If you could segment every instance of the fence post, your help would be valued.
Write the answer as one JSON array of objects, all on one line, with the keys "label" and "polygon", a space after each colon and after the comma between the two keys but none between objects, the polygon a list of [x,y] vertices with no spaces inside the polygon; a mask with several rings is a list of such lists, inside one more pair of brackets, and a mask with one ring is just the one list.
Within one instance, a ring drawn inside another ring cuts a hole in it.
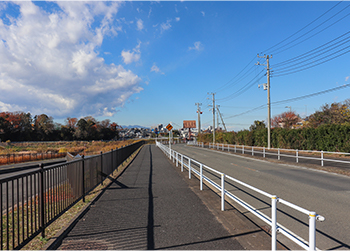
[{"label": "fence post", "polygon": [[276,250],[277,234],[277,196],[275,195],[273,195],[271,199],[271,218],[272,222],[271,235],[271,250],[274,251]]},{"label": "fence post", "polygon": [[173,163],[175,163],[175,151],[173,149],[172,152]]},{"label": "fence post", "polygon": [[252,145],[252,156],[254,156],[254,147]]},{"label": "fence post", "polygon": [[324,154],[322,149],[321,154],[321,165],[323,168],[324,164],[324,158],[323,154]]},{"label": "fence post", "polygon": [[103,172],[103,154],[101,150],[100,154],[101,160],[101,174],[100,172],[101,180],[101,184],[103,184],[103,174],[102,176]]},{"label": "fence post", "polygon": [[181,172],[183,172],[183,155],[181,155]]},{"label": "fence post", "polygon": [[42,238],[45,238],[45,204],[44,187],[44,164],[42,163],[39,164],[40,170],[40,174],[41,172],[40,179],[41,179],[40,183],[41,189],[40,188],[41,197],[40,204],[41,202],[40,208],[41,206],[41,232]]},{"label": "fence post", "polygon": [[191,179],[191,160],[189,157],[188,161],[189,171],[189,179]]},{"label": "fence post", "polygon": [[221,211],[225,211],[225,175],[223,172],[221,175]]},{"label": "fence post", "polygon": [[263,156],[265,159],[265,147],[263,147]]},{"label": "fence post", "polygon": [[243,155],[244,153],[244,146],[243,144],[242,153]]},{"label": "fence post", "polygon": [[298,163],[298,149],[296,149],[296,163]]},{"label": "fence post", "polygon": [[200,164],[200,190],[203,190],[203,166],[204,165]]},{"label": "fence post", "polygon": [[278,148],[278,160],[280,160],[280,148]]},{"label": "fence post", "polygon": [[234,146],[234,151],[236,154],[236,143]]},{"label": "fence post", "polygon": [[113,173],[113,149],[111,149],[111,169]]},{"label": "fence post", "polygon": [[224,143],[222,146],[222,151],[224,151]]},{"label": "fence post", "polygon": [[85,204],[85,162],[84,155],[82,155],[82,187],[83,201]]},{"label": "fence post", "polygon": [[178,167],[178,152],[176,152],[176,167]]},{"label": "fence post", "polygon": [[309,215],[309,251],[313,251],[316,250],[316,244],[315,246],[316,240],[316,213],[314,212],[310,212]]},{"label": "fence post", "polygon": [[230,152],[230,148],[228,143],[228,152]]}]

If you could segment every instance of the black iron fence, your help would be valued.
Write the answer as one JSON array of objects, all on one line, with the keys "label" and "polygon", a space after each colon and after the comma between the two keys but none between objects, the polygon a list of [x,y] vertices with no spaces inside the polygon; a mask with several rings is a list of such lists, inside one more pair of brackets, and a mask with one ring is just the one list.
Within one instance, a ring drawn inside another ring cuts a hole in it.
[{"label": "black iron fence", "polygon": [[146,142],[141,141],[130,145],[104,153],[79,159],[73,161],[46,167],[42,164],[37,168],[24,173],[18,173],[5,178],[0,178],[0,195],[1,193],[0,207],[2,211],[0,222],[0,244],[1,250],[20,249],[40,233],[45,237],[45,228],[60,216],[75,203],[81,199],[85,200],[85,195],[102,182],[107,177],[134,152]]}]

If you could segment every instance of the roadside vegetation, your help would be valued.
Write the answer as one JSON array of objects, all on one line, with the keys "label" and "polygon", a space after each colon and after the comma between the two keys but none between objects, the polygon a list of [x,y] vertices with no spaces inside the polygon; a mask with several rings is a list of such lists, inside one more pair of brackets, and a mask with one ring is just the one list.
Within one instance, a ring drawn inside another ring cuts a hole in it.
[{"label": "roadside vegetation", "polygon": [[[286,112],[272,118],[271,141],[271,147],[276,148],[307,150],[313,150],[337,152],[350,152],[350,100],[347,100],[342,103],[335,103],[323,105],[320,110],[309,116],[303,120],[293,112]],[[226,132],[220,131],[216,132],[215,142],[219,143],[267,147],[267,127],[264,121],[255,121],[248,130],[243,130],[236,132]],[[208,143],[213,142],[213,137],[211,133],[199,134],[198,141]]]}]

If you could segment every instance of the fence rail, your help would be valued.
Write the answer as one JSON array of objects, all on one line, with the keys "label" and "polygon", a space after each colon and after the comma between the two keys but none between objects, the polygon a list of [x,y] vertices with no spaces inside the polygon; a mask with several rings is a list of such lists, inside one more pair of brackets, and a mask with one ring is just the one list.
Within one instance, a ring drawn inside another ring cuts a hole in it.
[{"label": "fence rail", "polygon": [[98,155],[85,157],[69,162],[48,166],[40,164],[39,168],[33,169],[25,173],[17,174],[4,178],[0,178],[0,192],[1,196],[0,205],[1,210],[0,229],[1,236],[0,241],[1,250],[10,249],[20,249],[36,236],[41,233],[45,238],[45,228],[60,216],[75,203],[81,199],[85,200],[85,195],[97,186],[134,152],[146,142],[142,141],[130,145],[104,153]]},{"label": "fence rail", "polygon": [[[177,165],[175,166],[181,165],[181,170],[182,172],[184,167],[188,169],[190,180],[192,173],[196,174],[200,182],[200,190],[203,190],[203,181],[205,181],[216,189],[221,193],[221,210],[225,211],[225,196],[226,196],[233,200],[247,210],[266,223],[271,226],[271,249],[276,251],[277,235],[278,232],[282,234],[304,249],[312,251],[316,250],[316,221],[324,221],[324,217],[315,213],[314,211],[310,211],[287,201],[277,197],[276,195],[270,194],[257,188],[216,170],[187,156],[173,150],[158,142],[157,145],[164,153],[168,157]],[[308,215],[309,219],[309,240],[307,241],[282,225],[277,222],[277,202],[285,205],[304,214]],[[241,185],[246,188],[254,191],[270,199],[271,213],[271,217],[268,216],[241,199],[225,188],[228,180]],[[207,175],[203,173],[206,170]],[[210,174],[212,178],[209,178]]]},{"label": "fence rail", "polygon": [[[350,164],[350,160],[333,158],[327,158],[324,156],[332,154],[335,155],[339,155],[350,156],[350,153],[340,152],[317,151],[313,150],[284,149],[280,148],[271,148],[269,149],[265,147],[250,146],[240,145],[222,144],[216,143],[217,144],[209,143],[208,148],[231,152],[238,153],[246,154],[250,154],[253,156],[260,154],[264,159],[268,155],[275,156],[279,161],[281,157],[290,158],[295,158],[295,162],[298,163],[300,159],[311,160],[317,160],[321,166],[324,166],[325,162],[332,162],[337,163]],[[202,142],[192,142],[191,145],[199,146],[203,148],[207,146]],[[310,154],[317,155],[315,156],[310,156]]]}]

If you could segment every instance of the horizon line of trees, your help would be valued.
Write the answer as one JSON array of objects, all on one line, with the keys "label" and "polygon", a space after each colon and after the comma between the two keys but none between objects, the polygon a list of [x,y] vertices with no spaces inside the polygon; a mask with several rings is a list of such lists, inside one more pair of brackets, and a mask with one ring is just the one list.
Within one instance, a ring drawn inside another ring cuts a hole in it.
[{"label": "horizon line of trees", "polygon": [[32,116],[30,113],[20,112],[0,112],[0,139],[2,142],[7,141],[57,141],[62,140],[66,141],[79,140],[108,140],[119,139],[118,124],[107,119],[102,121],[97,120],[91,116],[88,116],[80,119],[67,117],[65,125],[53,122],[53,117],[44,114]]}]

